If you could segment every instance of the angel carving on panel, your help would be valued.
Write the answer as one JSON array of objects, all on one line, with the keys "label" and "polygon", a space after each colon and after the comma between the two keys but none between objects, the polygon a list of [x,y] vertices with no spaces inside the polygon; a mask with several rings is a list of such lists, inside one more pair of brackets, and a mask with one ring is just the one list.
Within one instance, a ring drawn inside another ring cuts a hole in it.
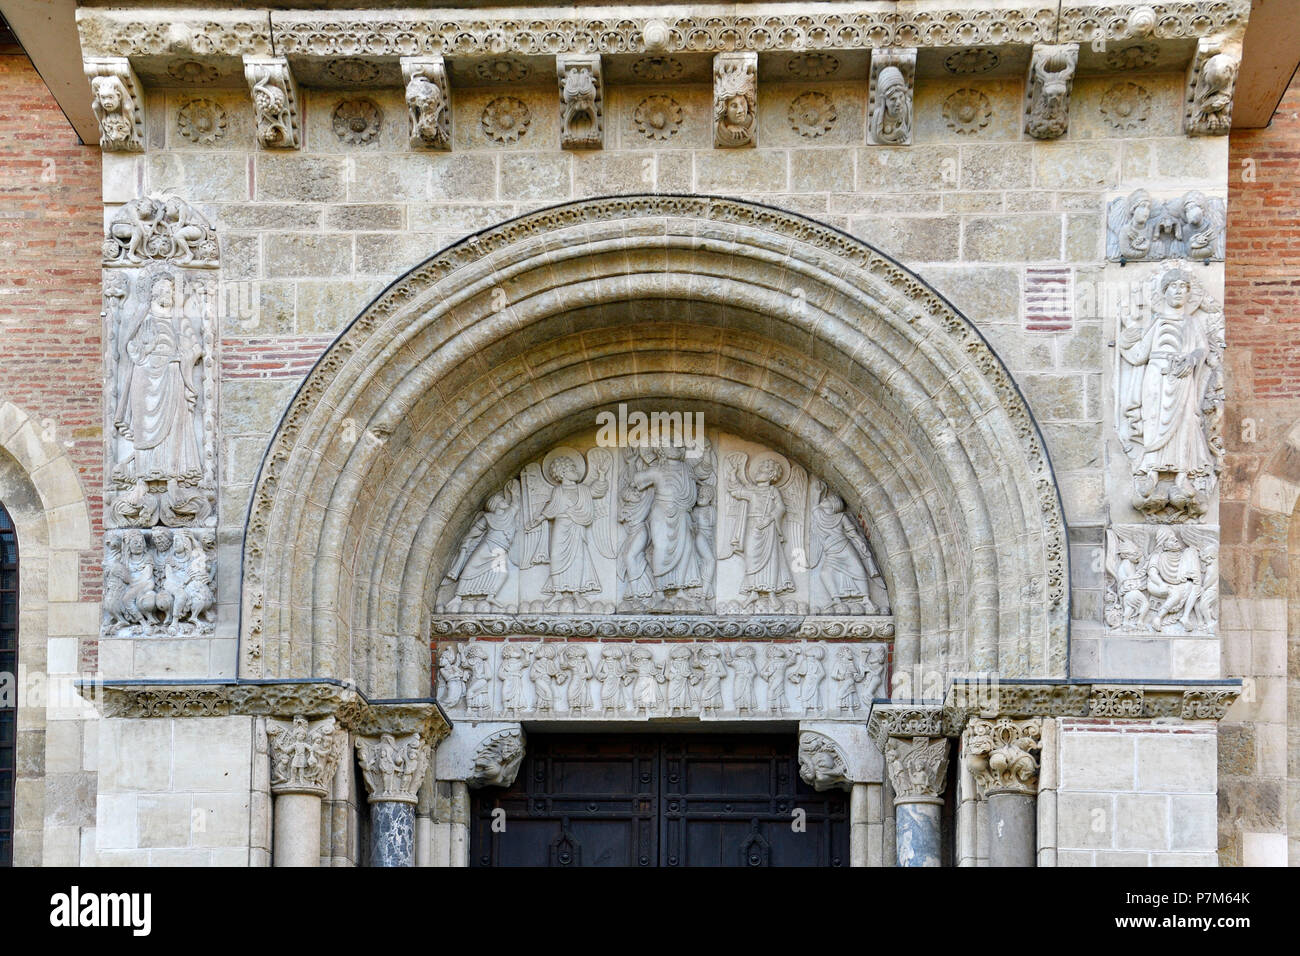
[{"label": "angel carving on panel", "polygon": [[879,569],[859,526],[845,510],[843,499],[823,482],[818,481],[817,503],[812,509],[809,532],[809,565],[812,570],[813,606],[814,613],[840,613],[877,614],[879,610],[871,598],[870,580],[880,577]]},{"label": "angel carving on panel", "polygon": [[613,533],[608,494],[612,457],[606,449],[593,448],[585,458],[573,448],[559,447],[548,453],[541,464],[533,463],[523,469],[522,526],[525,537],[520,554],[522,567],[546,563],[550,570],[542,590],[548,596],[544,610],[566,612],[590,612],[606,610],[593,604],[592,597],[603,590],[591,548],[607,559],[614,559]]},{"label": "angel carving on panel", "polygon": [[768,451],[754,455],[752,462],[746,454],[737,452],[727,456],[728,496],[725,531],[720,542],[720,559],[739,553],[743,556],[744,574],[740,588],[742,609],[747,612],[770,612],[797,611],[792,599],[796,586],[786,548],[802,549],[807,473],[775,452]]},{"label": "angel carving on panel", "polygon": [[477,516],[463,539],[457,556],[445,578],[444,587],[454,587],[454,595],[443,605],[446,611],[454,613],[459,611],[508,610],[508,603],[499,599],[511,575],[512,561],[517,565],[518,555],[511,551],[516,533],[521,494],[518,480],[511,480],[500,491],[490,496],[483,511]]}]

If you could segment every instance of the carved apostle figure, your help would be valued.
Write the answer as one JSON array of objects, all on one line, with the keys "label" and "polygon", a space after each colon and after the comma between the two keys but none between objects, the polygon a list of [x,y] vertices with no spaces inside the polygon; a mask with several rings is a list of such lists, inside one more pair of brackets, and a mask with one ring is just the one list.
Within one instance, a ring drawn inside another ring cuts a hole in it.
[{"label": "carved apostle figure", "polygon": [[632,708],[638,712],[644,711],[647,715],[655,713],[659,709],[660,697],[658,685],[664,683],[665,677],[662,670],[656,663],[650,650],[643,647],[636,647],[631,651],[629,668],[633,676],[632,697]]},{"label": "carved apostle figure", "polygon": [[734,702],[738,714],[753,714],[756,710],[755,682],[758,675],[755,649],[748,645],[740,645],[734,652],[724,651],[725,662],[731,669],[734,676],[733,688]]},{"label": "carved apostle figure", "polygon": [[197,483],[202,477],[201,449],[197,431],[197,371],[203,360],[202,342],[191,321],[183,314],[173,277],[164,273],[154,275],[148,286],[148,300],[122,331],[117,358],[120,389],[113,425],[131,447],[130,459],[120,463],[114,475],[128,481],[178,479]]},{"label": "carved apostle figure", "polygon": [[809,527],[809,558],[814,580],[825,601],[818,611],[825,613],[840,609],[853,613],[874,614],[878,611],[870,597],[869,579],[880,575],[860,528],[845,511],[843,499],[820,481],[820,499],[812,511]]},{"label": "carved apostle figure", "polygon": [[691,647],[678,643],[670,650],[666,673],[668,705],[670,716],[677,716],[688,713],[693,709],[695,697],[695,686],[700,682],[700,674]]},{"label": "carved apostle figure", "polygon": [[1122,316],[1118,343],[1120,358],[1118,426],[1121,443],[1133,462],[1136,488],[1135,508],[1153,515],[1167,508],[1194,517],[1204,514],[1207,506],[1206,488],[1218,471],[1218,457],[1213,451],[1202,407],[1215,382],[1214,371],[1222,351],[1221,312],[1210,312],[1204,292],[1187,272],[1173,268],[1160,276],[1150,315],[1143,321]]},{"label": "carved apostle figure", "polygon": [[[601,585],[589,544],[589,533],[594,531],[597,548],[606,557],[614,557],[606,522],[607,504],[604,500],[608,489],[609,455],[601,449],[591,451],[590,481],[583,481],[584,460],[574,449],[562,448],[549,453],[543,467],[552,486],[545,504],[523,527],[526,532],[537,530],[549,521],[548,578],[542,590],[549,596],[547,608],[564,611],[587,610],[588,604],[583,595],[601,592]],[[532,476],[535,484],[536,473],[525,469],[526,481]]]},{"label": "carved apostle figure", "polygon": [[721,649],[717,645],[708,644],[701,647],[699,652],[700,684],[698,697],[701,710],[705,713],[715,713],[723,708],[722,682],[727,675],[727,670]]},{"label": "carved apostle figure", "polygon": [[141,148],[135,133],[135,106],[125,83],[117,76],[95,76],[90,82],[92,93],[92,110],[99,124],[101,135],[101,148],[106,150],[121,151]]},{"label": "carved apostle figure", "polygon": [[858,684],[862,677],[853,647],[849,645],[840,645],[836,648],[830,676],[835,686],[838,711],[842,714],[853,714],[859,707]]},{"label": "carved apostle figure", "polygon": [[[743,603],[751,610],[764,608],[782,611],[780,596],[796,590],[786,551],[788,506],[781,487],[794,475],[788,461],[772,452],[756,456],[751,476],[747,479],[745,474],[746,456],[738,453],[728,456],[729,470],[728,493],[733,503],[728,512],[728,531],[723,557],[739,552],[744,556],[744,575],[740,588]],[[791,516],[795,524],[802,524],[803,488],[797,485],[792,495],[795,511]],[[801,533],[792,535],[797,548]]]},{"label": "carved apostle figure", "polygon": [[[624,536],[618,552],[618,575],[623,584],[622,607],[628,610],[647,610],[656,592],[648,556],[650,544],[650,530],[649,519],[655,496],[652,490],[630,481],[625,481],[620,496],[618,522],[624,526]],[[625,450],[625,475],[635,475],[657,463],[658,448],[647,446]]]},{"label": "carved apostle figure", "polygon": [[448,572],[447,579],[456,583],[454,597],[447,605],[447,610],[452,612],[482,604],[488,609],[507,610],[508,606],[497,599],[510,577],[512,565],[509,556],[516,531],[520,492],[518,480],[512,480],[500,491],[489,497],[485,508],[476,518],[462,541],[457,558]]},{"label": "carved apostle figure", "polygon": [[896,66],[890,65],[881,69],[877,78],[876,102],[871,121],[875,142],[882,144],[902,145],[910,142],[912,133],[912,104],[907,81],[902,71]]},{"label": "carved apostle figure", "polygon": [[859,700],[868,704],[878,698],[885,696],[883,691],[888,651],[884,644],[871,644],[866,651],[859,683]]},{"label": "carved apostle figure", "polygon": [[604,645],[601,650],[600,658],[594,676],[600,685],[601,716],[620,713],[626,708],[626,686],[632,678],[627,669],[624,650],[617,645]]},{"label": "carved apostle figure", "polygon": [[780,644],[770,646],[767,651],[763,669],[761,675],[768,685],[768,709],[772,714],[781,715],[789,707],[786,686],[788,672],[792,665],[791,652]]},{"label": "carved apostle figure", "polygon": [[557,645],[544,643],[536,647],[533,653],[533,661],[528,671],[528,675],[531,680],[535,697],[534,709],[539,713],[545,714],[554,713],[556,708],[557,690],[562,676],[557,657]]},{"label": "carved apostle figure", "polygon": [[456,644],[446,644],[439,649],[437,661],[437,683],[438,687],[437,700],[447,708],[455,707],[460,701],[465,692],[465,671],[459,659]]},{"label": "carved apostle figure", "polygon": [[464,646],[463,669],[467,675],[466,700],[466,707],[472,715],[480,716],[491,710],[491,676],[488,652],[480,645],[472,643]]},{"label": "carved apostle figure", "polygon": [[569,644],[564,649],[563,656],[559,663],[561,684],[567,685],[567,705],[570,713],[584,714],[592,709],[592,704],[589,683],[593,673],[586,646],[582,644]]},{"label": "carved apostle figure", "polygon": [[502,711],[509,716],[516,716],[524,706],[523,687],[524,677],[529,667],[528,655],[525,648],[517,644],[506,644],[502,649],[497,678],[502,683]]},{"label": "carved apostle figure", "polygon": [[825,677],[824,654],[823,648],[814,644],[805,647],[799,655],[798,661],[790,677],[790,681],[799,686],[799,700],[806,713],[821,714],[823,707],[821,685]]},{"label": "carved apostle figure", "polygon": [[1190,630],[1189,622],[1201,595],[1202,573],[1200,554],[1197,548],[1182,541],[1176,532],[1169,528],[1162,528],[1157,532],[1154,553],[1150,556],[1147,566],[1146,589],[1151,598],[1162,601],[1152,612],[1154,628],[1158,631],[1162,630],[1170,617],[1178,615],[1178,622],[1186,630]]}]

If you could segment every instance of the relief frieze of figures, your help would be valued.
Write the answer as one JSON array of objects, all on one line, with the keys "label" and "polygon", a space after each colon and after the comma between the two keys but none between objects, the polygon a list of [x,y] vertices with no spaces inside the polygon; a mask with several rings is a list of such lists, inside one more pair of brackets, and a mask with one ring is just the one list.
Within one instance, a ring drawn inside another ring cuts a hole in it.
[{"label": "relief frieze of figures", "polygon": [[769,642],[763,643],[675,641],[666,643],[459,641],[439,644],[436,659],[437,698],[449,714],[474,719],[632,719],[654,717],[749,718],[793,717],[864,718],[872,701],[885,694],[889,645],[878,642]]},{"label": "relief frieze of figures", "polygon": [[865,533],[838,493],[781,454],[728,435],[714,433],[693,443],[587,448],[557,446],[490,495],[459,543],[439,590],[437,611],[444,615],[561,614],[888,615],[885,581]]}]

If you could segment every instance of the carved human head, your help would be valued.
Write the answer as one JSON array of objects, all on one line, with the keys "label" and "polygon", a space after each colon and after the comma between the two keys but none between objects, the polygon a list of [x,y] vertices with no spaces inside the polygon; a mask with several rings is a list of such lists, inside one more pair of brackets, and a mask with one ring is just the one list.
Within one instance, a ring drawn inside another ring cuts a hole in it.
[{"label": "carved human head", "polygon": [[577,481],[579,477],[577,464],[566,456],[557,456],[550,464],[550,478],[557,483],[568,481]]},{"label": "carved human head", "polygon": [[622,648],[615,645],[605,645],[601,651],[601,657],[607,659],[620,659],[624,656]]},{"label": "carved human head", "polygon": [[893,65],[882,68],[878,77],[878,94],[882,99],[889,114],[894,117],[899,117],[903,115],[906,109],[907,101],[907,82],[901,70]]},{"label": "carved human head", "polygon": [[154,276],[150,285],[150,300],[154,309],[158,311],[170,310],[173,306],[175,301],[175,284],[172,276],[161,273]]},{"label": "carved human head", "polygon": [[152,537],[154,547],[157,553],[164,554],[173,548],[173,534],[169,529],[159,528],[153,532]]},{"label": "carved human head", "polygon": [[729,124],[736,127],[745,127],[750,125],[751,119],[748,97],[741,93],[734,93],[726,99],[726,119]]},{"label": "carved human head", "polygon": [[1134,226],[1144,226],[1149,220],[1151,209],[1151,198],[1145,189],[1138,189],[1128,198],[1127,205],[1128,219]]},{"label": "carved human head", "polygon": [[1182,219],[1190,225],[1200,225],[1204,218],[1204,213],[1207,203],[1205,196],[1197,191],[1190,191],[1183,199]]},{"label": "carved human head", "polygon": [[1181,270],[1176,269],[1165,272],[1160,281],[1160,290],[1167,303],[1176,308],[1181,308],[1187,301],[1191,286],[1192,279],[1187,273]]},{"label": "carved human head", "polygon": [[774,460],[768,459],[759,463],[755,471],[755,479],[761,483],[773,483],[777,481],[781,474],[781,466]]}]

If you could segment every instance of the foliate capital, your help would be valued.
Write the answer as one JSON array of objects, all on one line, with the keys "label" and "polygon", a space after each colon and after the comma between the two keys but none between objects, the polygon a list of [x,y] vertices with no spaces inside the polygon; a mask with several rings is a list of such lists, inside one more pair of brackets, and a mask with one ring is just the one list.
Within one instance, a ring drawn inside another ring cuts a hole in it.
[{"label": "foliate capital", "polygon": [[967,765],[974,777],[981,799],[997,793],[1014,793],[1033,795],[1037,793],[1042,729],[1042,719],[1037,717],[1019,720],[1006,717],[990,719],[976,717],[970,720],[965,731],[964,752]]}]

